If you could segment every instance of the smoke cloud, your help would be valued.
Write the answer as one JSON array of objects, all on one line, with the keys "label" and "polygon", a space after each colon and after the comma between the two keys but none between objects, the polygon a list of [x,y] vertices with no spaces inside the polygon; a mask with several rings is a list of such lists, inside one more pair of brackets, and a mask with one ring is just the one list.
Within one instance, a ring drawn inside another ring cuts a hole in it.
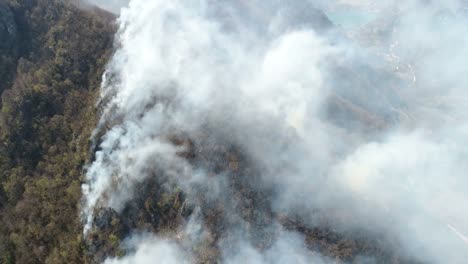
[{"label": "smoke cloud", "polygon": [[125,241],[124,244],[126,244],[130,247],[134,247],[135,252],[120,259],[108,259],[103,263],[108,264],[123,264],[127,263],[129,264],[134,263],[149,264],[154,263],[155,260],[158,260],[158,263],[167,264],[173,264],[190,263],[187,258],[187,256],[184,256],[180,247],[176,243],[169,241],[162,240],[155,238],[146,236],[135,236]]},{"label": "smoke cloud", "polygon": [[[318,249],[311,249],[299,232],[285,230],[278,215],[287,215],[309,228],[325,226],[344,234],[364,233],[385,238],[392,250],[417,263],[461,263],[468,258],[468,179],[464,176],[468,170],[467,125],[467,68],[463,60],[468,54],[467,6],[461,1],[329,1],[277,1],[151,0],[133,0],[120,13],[117,49],[105,73],[100,104],[104,110],[96,131],[97,152],[87,171],[87,182],[83,185],[85,234],[93,229],[96,209],[111,208],[119,214],[129,202],[136,197],[135,186],[155,178],[181,188],[197,213],[214,200],[223,204],[224,214],[219,220],[229,224],[217,244],[223,263],[335,263]],[[212,236],[204,218],[193,213],[190,221],[180,228],[177,235],[166,239],[154,234],[139,235],[143,230],[133,230],[134,234],[122,244],[131,253],[119,259],[108,258],[104,263],[189,263],[194,262],[191,250],[198,240]],[[239,209],[247,197],[236,198],[236,181],[267,197],[255,210],[255,219],[263,221],[261,230],[254,230]],[[240,152],[245,162],[226,161],[231,169],[212,169],[218,158],[215,150],[218,145]],[[180,154],[192,149],[208,155],[208,161],[192,162]],[[260,232],[272,234],[272,243],[262,248],[255,245]],[[372,256],[359,256],[354,260],[362,263],[380,262]],[[175,144],[173,136],[187,137],[191,144]],[[250,169],[236,169],[238,163]]]}]

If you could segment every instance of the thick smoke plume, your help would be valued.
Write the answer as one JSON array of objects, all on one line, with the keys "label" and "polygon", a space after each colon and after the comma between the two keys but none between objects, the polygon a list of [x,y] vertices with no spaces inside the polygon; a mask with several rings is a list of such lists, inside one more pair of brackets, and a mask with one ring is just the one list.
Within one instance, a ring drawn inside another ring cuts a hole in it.
[{"label": "thick smoke plume", "polygon": [[[223,203],[223,221],[230,225],[217,243],[222,263],[334,263],[317,249],[308,248],[301,232],[285,230],[280,216],[287,215],[309,228],[325,226],[341,233],[385,237],[385,246],[416,263],[462,263],[468,259],[468,177],[468,129],[467,104],[468,8],[462,1],[297,1],[133,0],[121,12],[115,53],[104,77],[100,104],[103,108],[102,118],[96,130],[96,154],[87,171],[87,183],[83,186],[85,235],[93,229],[95,212],[101,208],[112,208],[118,214],[137,196],[135,186],[156,178],[170,191],[179,187],[185,194],[194,212],[187,223],[179,227],[178,236],[160,237],[137,230],[122,244],[131,253],[121,258],[108,258],[105,263],[191,263],[194,258],[191,247],[212,234],[202,213],[211,203]],[[244,201],[233,196],[236,182],[266,196],[261,203],[253,203],[262,230],[255,229],[238,209]],[[219,145],[242,156],[243,161],[225,160],[230,170],[215,168]],[[259,233],[272,234],[273,241],[265,247],[257,247]],[[193,162],[184,154],[191,151],[208,155],[207,160]],[[364,263],[380,262],[373,256],[359,256],[356,261]]]}]

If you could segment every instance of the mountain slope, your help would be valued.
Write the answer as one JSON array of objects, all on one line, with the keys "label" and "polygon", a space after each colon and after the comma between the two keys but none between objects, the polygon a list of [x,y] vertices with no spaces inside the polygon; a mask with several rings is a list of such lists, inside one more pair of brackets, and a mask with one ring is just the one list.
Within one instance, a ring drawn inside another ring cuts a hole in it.
[{"label": "mountain slope", "polygon": [[0,4],[0,35],[2,45],[0,49],[1,86],[2,94],[0,121],[0,217],[0,263],[83,263],[82,227],[79,219],[78,206],[81,194],[80,185],[83,166],[88,159],[90,134],[95,125],[96,115],[95,102],[104,65],[109,55],[113,35],[112,16],[100,10],[82,11],[68,2],[43,0],[20,1],[8,0]]}]

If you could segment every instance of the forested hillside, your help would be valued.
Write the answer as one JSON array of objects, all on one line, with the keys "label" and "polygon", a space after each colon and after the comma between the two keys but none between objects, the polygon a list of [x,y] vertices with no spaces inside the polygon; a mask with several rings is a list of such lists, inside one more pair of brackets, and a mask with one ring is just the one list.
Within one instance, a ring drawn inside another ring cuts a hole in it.
[{"label": "forested hillside", "polygon": [[0,123],[0,263],[84,263],[84,247],[78,207],[81,195],[80,187],[82,180],[83,166],[89,158],[90,134],[95,126],[97,112],[95,108],[102,72],[111,50],[113,32],[112,15],[100,10],[80,10],[72,4],[61,0],[0,0],[0,89],[2,93]]}]

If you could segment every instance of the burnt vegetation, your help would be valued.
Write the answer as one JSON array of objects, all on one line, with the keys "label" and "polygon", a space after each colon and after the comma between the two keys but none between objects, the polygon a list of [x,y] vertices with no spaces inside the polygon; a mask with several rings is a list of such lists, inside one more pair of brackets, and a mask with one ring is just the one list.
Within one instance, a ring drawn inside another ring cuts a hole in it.
[{"label": "burnt vegetation", "polygon": [[220,247],[234,249],[238,246],[233,238],[238,235],[239,231],[247,235],[255,248],[261,251],[271,247],[280,234],[274,223],[279,223],[284,230],[294,231],[303,235],[308,249],[314,252],[319,252],[337,263],[362,263],[368,260],[376,260],[380,263],[396,264],[403,263],[417,263],[398,252],[398,245],[393,244],[387,237],[377,234],[356,230],[348,232],[338,230],[326,223],[335,217],[333,212],[317,212],[318,225],[310,226],[297,216],[274,212],[270,205],[276,191],[266,185],[263,189],[258,189],[261,174],[260,169],[250,162],[247,154],[242,152],[242,147],[224,143],[214,143],[210,135],[201,133],[194,139],[178,136],[169,139],[173,144],[184,147],[179,156],[187,160],[192,166],[205,168],[213,181],[218,181],[217,177],[226,177],[222,189],[224,193],[213,198],[205,184],[193,185],[192,201],[170,177],[158,173],[136,186],[135,198],[127,204],[120,214],[109,208],[96,209],[94,225],[88,241],[88,258],[99,263],[109,256],[116,257],[123,256],[129,253],[127,249],[120,247],[120,242],[137,230],[153,233],[163,238],[175,238],[184,246],[182,230],[192,217],[203,220],[203,229],[207,231],[185,249],[195,257],[194,263],[218,263],[222,257]]}]

